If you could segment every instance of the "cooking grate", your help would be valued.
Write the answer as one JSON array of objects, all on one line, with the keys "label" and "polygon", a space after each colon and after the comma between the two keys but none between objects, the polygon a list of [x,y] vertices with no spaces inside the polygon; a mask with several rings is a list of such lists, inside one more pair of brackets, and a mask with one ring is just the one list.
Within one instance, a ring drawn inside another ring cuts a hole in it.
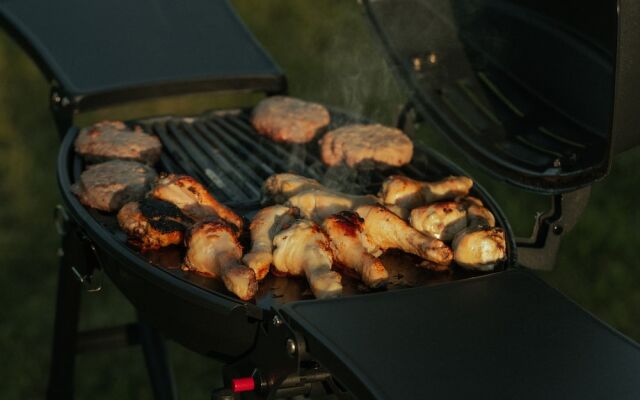
[{"label": "cooking grate", "polygon": [[[219,113],[210,113],[194,118],[183,118],[167,117],[140,121],[145,129],[158,135],[165,147],[161,160],[162,168],[169,172],[189,174],[205,184],[216,197],[227,204],[238,206],[255,207],[261,201],[261,187],[265,179],[274,173],[291,172],[317,179],[329,187],[352,193],[372,192],[377,189],[384,178],[391,174],[400,174],[423,179],[434,179],[447,174],[428,165],[428,158],[416,151],[413,161],[408,165],[401,168],[392,168],[384,171],[374,170],[357,171],[344,167],[327,168],[320,159],[317,139],[307,144],[286,144],[276,143],[257,134],[251,125],[248,111],[238,110]],[[346,124],[366,121],[338,112],[331,112],[332,122],[327,130],[333,129]]]}]

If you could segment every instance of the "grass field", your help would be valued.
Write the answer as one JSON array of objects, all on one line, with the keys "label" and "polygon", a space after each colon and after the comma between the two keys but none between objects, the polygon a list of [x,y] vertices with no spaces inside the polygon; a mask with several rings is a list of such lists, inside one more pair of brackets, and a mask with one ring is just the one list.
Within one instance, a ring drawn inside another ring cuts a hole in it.
[{"label": "grass field", "polygon": [[[53,316],[58,239],[52,223],[52,210],[59,200],[54,177],[58,138],[48,110],[48,84],[32,62],[5,33],[0,33],[0,305],[0,397],[4,399],[32,399],[42,397],[46,384]],[[355,2],[325,1],[321,7],[314,7],[315,3],[286,0],[263,2],[239,0],[233,2],[259,39],[288,74],[291,94],[344,108],[389,123],[402,102],[403,96],[368,33]],[[608,179],[594,185],[591,201],[584,216],[562,245],[555,271],[540,275],[589,310],[636,340],[640,340],[640,271],[637,253],[640,240],[637,230],[640,225],[639,154],[635,149],[617,158]],[[78,399],[140,399],[151,398],[139,349],[131,348],[103,354],[78,357],[77,378]],[[164,113],[188,113],[210,108],[231,106],[256,100],[249,96],[198,95],[123,106],[81,116],[80,124],[108,116],[123,118]],[[181,398],[207,398],[209,390],[217,384],[219,365],[171,344],[170,349]],[[101,293],[84,297],[81,320],[83,328],[130,321],[135,313],[112,285],[107,284]],[[518,234],[526,235],[533,219],[533,210],[542,211],[546,205],[545,199],[515,191],[478,173],[477,177],[494,193],[513,223]],[[420,138],[445,153],[452,154],[453,149],[428,129],[420,130]],[[477,171],[460,156],[455,156],[470,171]]]}]

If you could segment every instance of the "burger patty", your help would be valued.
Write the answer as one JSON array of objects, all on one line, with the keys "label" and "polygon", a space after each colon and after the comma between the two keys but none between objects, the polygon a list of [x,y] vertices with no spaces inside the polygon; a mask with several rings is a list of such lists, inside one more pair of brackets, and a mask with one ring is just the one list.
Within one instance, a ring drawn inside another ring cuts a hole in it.
[{"label": "burger patty", "polygon": [[162,150],[162,144],[156,136],[144,132],[138,126],[133,130],[120,121],[102,121],[81,130],[74,143],[76,153],[80,154],[85,160],[92,162],[100,162],[113,159],[131,160],[153,165],[158,161]]},{"label": "burger patty", "polygon": [[345,126],[329,132],[320,140],[322,161],[329,166],[339,165],[343,163],[350,167],[354,167],[362,165],[392,166],[397,167],[410,163],[413,153],[413,142],[400,130],[377,124],[373,125],[364,125],[358,124]]},{"label": "burger patty", "polygon": [[310,141],[316,134],[319,129],[328,125],[330,121],[329,113],[325,107],[316,103],[306,102],[295,98],[280,96],[274,96],[261,101],[254,109],[250,121],[258,133],[276,142],[305,143]]},{"label": "burger patty", "polygon": [[133,161],[114,160],[89,166],[81,175],[78,182],[74,183],[71,188],[72,192],[77,195],[82,204],[100,210],[110,212],[117,211],[126,203],[142,199],[152,186],[157,174],[150,166]]}]

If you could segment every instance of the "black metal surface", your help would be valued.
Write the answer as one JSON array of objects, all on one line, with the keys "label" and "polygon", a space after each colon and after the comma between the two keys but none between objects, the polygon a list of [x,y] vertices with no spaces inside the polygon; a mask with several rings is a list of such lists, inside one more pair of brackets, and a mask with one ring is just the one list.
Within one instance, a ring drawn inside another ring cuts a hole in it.
[{"label": "black metal surface", "polygon": [[308,350],[360,399],[422,399],[431,398],[462,399],[474,398],[501,399],[636,399],[640,397],[640,347],[598,320],[529,273],[516,269],[483,277],[426,288],[420,288],[324,302],[297,302],[286,305],[281,309],[293,327],[304,332]]},{"label": "black metal surface", "polygon": [[143,321],[138,321],[140,341],[143,352],[154,400],[173,400],[177,399],[177,391],[169,358],[165,343],[161,335],[154,328]]},{"label": "black metal surface", "polygon": [[431,0],[375,1],[364,0],[366,15],[400,79],[407,85],[416,108],[457,146],[492,174],[515,185],[543,193],[558,193],[576,190],[606,176],[615,142],[615,153],[634,146],[640,141],[635,129],[640,120],[630,104],[637,104],[640,77],[637,24],[633,23],[639,12],[637,4],[619,4],[619,14],[615,2],[591,3],[539,1],[488,1]]},{"label": "black metal surface", "polygon": [[[176,247],[142,254],[126,243],[126,235],[118,229],[115,216],[84,208],[69,190],[70,184],[82,172],[82,161],[73,154],[73,141],[78,129],[72,129],[63,140],[59,156],[58,177],[62,197],[72,216],[83,228],[94,243],[108,275],[146,319],[169,337],[200,353],[230,359],[247,351],[253,344],[259,321],[268,316],[272,307],[296,300],[313,298],[305,280],[282,278],[271,276],[261,283],[255,302],[242,302],[226,290],[220,281],[180,270],[184,250]],[[187,173],[202,181],[215,196],[248,218],[260,208],[260,197],[255,194],[264,179],[274,172],[292,171],[319,178],[326,184],[333,187],[348,186],[348,191],[376,192],[385,175],[399,172],[421,179],[435,179],[454,174],[469,175],[429,149],[417,145],[413,163],[399,171],[354,173],[344,169],[326,169],[319,160],[315,141],[307,146],[277,145],[257,135],[249,125],[246,110],[214,112],[193,118],[156,118],[138,122],[159,135],[165,147],[161,160],[161,168],[167,171]],[[390,290],[467,278],[475,274],[456,269],[450,274],[436,274],[415,267],[417,260],[406,254],[390,253],[383,257],[383,262],[390,271],[392,279],[386,290]],[[509,260],[500,268],[515,264],[516,253],[510,228],[504,216],[488,193],[476,185],[473,194],[482,199],[495,214],[498,224],[507,230]],[[348,296],[370,292],[356,280],[343,276],[344,295]],[[339,125],[357,119],[332,111],[333,124]]]},{"label": "black metal surface", "polygon": [[48,1],[36,0],[2,0],[0,4],[0,21],[34,58],[47,77],[56,84],[61,104],[76,109],[88,109],[135,99],[182,93],[219,90],[246,90],[272,92],[282,92],[287,88],[283,74],[235,14],[228,1],[193,0],[185,4],[166,0],[91,2],[79,0]]}]

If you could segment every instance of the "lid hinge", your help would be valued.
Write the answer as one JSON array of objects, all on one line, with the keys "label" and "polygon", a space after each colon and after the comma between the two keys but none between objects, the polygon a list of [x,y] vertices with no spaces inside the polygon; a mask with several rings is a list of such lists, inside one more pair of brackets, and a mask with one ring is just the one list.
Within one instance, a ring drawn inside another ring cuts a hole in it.
[{"label": "lid hinge", "polygon": [[536,219],[532,234],[529,238],[516,238],[518,263],[527,268],[538,270],[551,270],[554,266],[562,237],[574,227],[587,205],[591,190],[589,186],[575,191],[551,196],[551,208],[548,212],[536,214]]}]

